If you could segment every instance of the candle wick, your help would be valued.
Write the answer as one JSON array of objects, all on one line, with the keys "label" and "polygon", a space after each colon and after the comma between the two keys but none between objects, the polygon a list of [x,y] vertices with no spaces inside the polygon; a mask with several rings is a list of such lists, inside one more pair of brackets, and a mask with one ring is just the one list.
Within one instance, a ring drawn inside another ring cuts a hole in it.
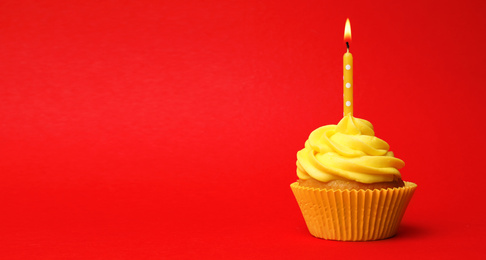
[{"label": "candle wick", "polygon": [[349,43],[350,42],[346,42],[347,50],[349,53],[349,47],[350,49]]}]

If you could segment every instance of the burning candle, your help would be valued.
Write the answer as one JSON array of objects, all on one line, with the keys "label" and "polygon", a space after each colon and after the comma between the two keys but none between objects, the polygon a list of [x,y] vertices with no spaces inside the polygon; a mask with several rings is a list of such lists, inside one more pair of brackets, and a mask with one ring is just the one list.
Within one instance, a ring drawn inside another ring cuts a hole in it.
[{"label": "burning candle", "polygon": [[349,50],[349,44],[351,41],[351,31],[350,22],[348,18],[345,25],[344,40],[346,44],[347,48],[347,52],[343,55],[343,113],[344,117],[349,114],[353,115],[353,105],[354,107],[353,98],[353,87],[354,89],[353,80],[353,59],[352,55]]}]

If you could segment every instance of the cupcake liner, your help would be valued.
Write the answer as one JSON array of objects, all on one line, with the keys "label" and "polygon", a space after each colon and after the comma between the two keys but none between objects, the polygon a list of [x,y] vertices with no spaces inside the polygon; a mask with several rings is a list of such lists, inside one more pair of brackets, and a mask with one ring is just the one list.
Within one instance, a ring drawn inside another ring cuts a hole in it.
[{"label": "cupcake liner", "polygon": [[411,182],[406,182],[404,187],[389,189],[359,190],[332,190],[304,187],[300,186],[298,182],[294,182],[290,186],[301,210],[307,226],[311,234],[316,237],[330,240],[349,241],[366,241],[384,239],[394,236],[397,232],[399,225],[407,207],[413,195],[417,185]]}]

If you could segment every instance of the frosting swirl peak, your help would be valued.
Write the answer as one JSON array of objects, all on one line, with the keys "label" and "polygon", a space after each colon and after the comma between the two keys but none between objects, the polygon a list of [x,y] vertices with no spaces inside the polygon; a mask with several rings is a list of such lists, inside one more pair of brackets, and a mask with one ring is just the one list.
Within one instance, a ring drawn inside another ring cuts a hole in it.
[{"label": "frosting swirl peak", "polygon": [[363,183],[390,182],[395,178],[401,176],[399,171],[404,165],[403,161],[394,157],[393,152],[389,151],[389,145],[384,141],[375,136],[372,124],[367,120],[356,118],[348,114],[342,118],[340,122],[336,125],[329,125],[323,126],[313,131],[305,143],[305,148],[301,150],[297,153],[297,174],[300,179],[306,179],[313,178],[322,182],[328,182],[332,180],[346,179]]}]

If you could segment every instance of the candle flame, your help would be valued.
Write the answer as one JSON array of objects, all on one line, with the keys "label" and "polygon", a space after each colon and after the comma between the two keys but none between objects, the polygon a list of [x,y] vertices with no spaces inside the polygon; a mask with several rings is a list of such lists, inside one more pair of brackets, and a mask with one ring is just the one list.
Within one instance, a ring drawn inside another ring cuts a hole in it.
[{"label": "candle flame", "polygon": [[344,41],[347,42],[351,42],[351,28],[349,18],[346,21],[345,26],[344,37]]}]

